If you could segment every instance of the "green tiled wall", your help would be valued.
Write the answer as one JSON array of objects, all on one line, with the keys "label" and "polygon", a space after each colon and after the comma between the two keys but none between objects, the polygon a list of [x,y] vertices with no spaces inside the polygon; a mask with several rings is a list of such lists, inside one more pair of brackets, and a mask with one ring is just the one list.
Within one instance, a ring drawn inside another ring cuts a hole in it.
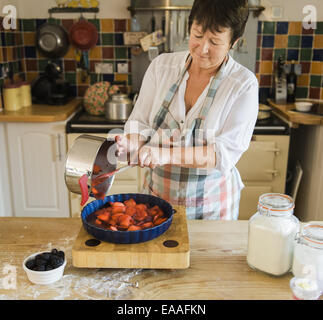
[{"label": "green tiled wall", "polygon": [[302,65],[302,75],[298,77],[296,96],[298,98],[302,98],[323,99],[323,22],[317,22],[316,29],[304,29],[301,22],[290,22],[282,21],[278,22],[258,21],[257,43],[256,66],[256,75],[258,79],[260,88],[260,97],[264,102],[268,97],[272,97],[273,91],[272,89],[273,85],[272,81],[274,72],[279,55],[287,62],[294,60]]},{"label": "green tiled wall", "polygon": [[[89,19],[87,20],[95,25],[99,34],[98,41],[95,48],[89,51],[89,60],[90,74],[86,82],[82,82],[76,71],[77,67],[74,48],[70,46],[69,50],[63,58],[55,60],[62,68],[65,79],[71,83],[75,91],[75,95],[82,96],[89,85],[97,81],[126,81],[126,86],[121,89],[130,92],[131,80],[131,54],[130,47],[124,45],[123,40],[123,32],[130,30],[130,21],[126,19]],[[23,79],[32,82],[40,73],[44,71],[49,59],[41,55],[37,50],[35,45],[36,31],[41,25],[47,22],[54,23],[64,26],[67,32],[76,20],[70,19],[54,19],[21,19],[17,21],[17,30],[8,30],[0,29],[0,74],[2,66],[12,65],[15,76],[15,80]],[[95,63],[100,62],[109,62],[113,63],[114,69],[112,74],[103,74],[99,79],[95,71]],[[117,62],[128,63],[128,74],[117,74]],[[0,28],[2,28],[2,20],[0,17]]]}]

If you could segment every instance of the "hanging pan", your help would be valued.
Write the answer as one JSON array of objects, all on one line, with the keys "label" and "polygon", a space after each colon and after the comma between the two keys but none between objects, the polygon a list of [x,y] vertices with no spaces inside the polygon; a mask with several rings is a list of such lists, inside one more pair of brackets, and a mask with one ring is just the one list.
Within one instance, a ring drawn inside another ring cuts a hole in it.
[{"label": "hanging pan", "polygon": [[67,52],[69,48],[69,38],[66,29],[62,26],[56,24],[50,23],[45,23],[37,30],[36,37],[36,46],[39,51],[46,57],[53,59],[57,59],[63,57]]},{"label": "hanging pan", "polygon": [[98,31],[94,24],[90,23],[90,22],[83,18],[82,17],[79,21],[73,24],[69,32],[69,38],[71,43],[75,48],[80,50],[83,51],[87,51],[94,47],[95,47],[96,44],[98,40]]}]

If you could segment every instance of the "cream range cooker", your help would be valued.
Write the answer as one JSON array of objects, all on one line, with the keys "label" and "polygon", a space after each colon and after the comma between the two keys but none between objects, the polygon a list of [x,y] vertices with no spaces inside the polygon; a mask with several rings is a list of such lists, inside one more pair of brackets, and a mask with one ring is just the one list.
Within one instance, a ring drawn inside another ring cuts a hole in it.
[{"label": "cream range cooker", "polygon": [[[240,173],[245,186],[242,192],[241,198],[239,219],[249,219],[251,215],[257,211],[257,205],[259,196],[264,193],[273,192],[285,193],[287,172],[288,153],[290,138],[290,130],[289,125],[272,113],[270,119],[258,120],[255,127],[249,149],[243,155],[239,161],[237,167]],[[70,148],[74,140],[80,135],[85,134],[113,138],[118,134],[123,134],[124,123],[111,123],[103,116],[95,116],[88,114],[84,109],[80,109],[66,124],[67,142],[67,147]],[[134,167],[116,175],[114,182],[108,194],[125,193],[140,193],[142,188],[145,169],[138,167]],[[81,204],[81,196],[70,192],[70,200],[71,216],[79,216],[82,209]],[[93,202],[93,197],[88,200]],[[120,163],[121,167],[126,163]]]}]

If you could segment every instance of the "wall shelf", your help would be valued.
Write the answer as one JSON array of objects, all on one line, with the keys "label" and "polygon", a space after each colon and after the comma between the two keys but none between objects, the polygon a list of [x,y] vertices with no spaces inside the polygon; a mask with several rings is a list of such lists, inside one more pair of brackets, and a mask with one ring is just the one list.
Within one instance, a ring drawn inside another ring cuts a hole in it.
[{"label": "wall shelf", "polygon": [[[133,7],[129,6],[127,9],[130,11],[132,16],[137,12],[152,11],[190,11],[192,7],[190,6],[165,6],[137,7]],[[259,16],[264,9],[265,11],[265,7],[261,6],[249,6],[249,11],[253,12],[254,17],[259,17]]]},{"label": "wall shelf", "polygon": [[97,13],[99,12],[99,8],[84,8],[78,7],[80,8],[64,7],[62,8],[58,7],[55,7],[48,9],[48,11],[49,14],[56,13]]}]

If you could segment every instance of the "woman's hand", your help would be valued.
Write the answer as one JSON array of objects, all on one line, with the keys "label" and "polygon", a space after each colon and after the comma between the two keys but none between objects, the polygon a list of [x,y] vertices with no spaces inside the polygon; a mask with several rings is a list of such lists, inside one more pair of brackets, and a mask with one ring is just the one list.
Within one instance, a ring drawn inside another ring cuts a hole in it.
[{"label": "woman's hand", "polygon": [[139,166],[143,168],[144,167],[155,168],[156,166],[160,166],[168,164],[170,164],[171,156],[171,148],[166,148],[168,147],[161,148],[148,145],[145,145],[139,149]]},{"label": "woman's hand", "polygon": [[116,136],[115,139],[117,146],[117,150],[116,154],[117,154],[119,160],[125,162],[130,162],[130,164],[138,164],[138,152],[142,145],[146,143],[146,141],[144,137],[138,134],[127,134],[129,135],[121,136]]}]

